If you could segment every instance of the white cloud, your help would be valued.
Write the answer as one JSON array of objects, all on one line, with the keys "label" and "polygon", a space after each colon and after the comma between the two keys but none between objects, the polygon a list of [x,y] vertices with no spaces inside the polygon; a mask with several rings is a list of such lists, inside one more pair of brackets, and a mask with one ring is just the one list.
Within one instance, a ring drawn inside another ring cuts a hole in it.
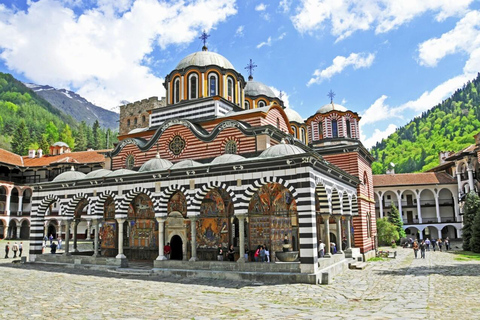
[{"label": "white cloud", "polygon": [[265,11],[267,7],[268,6],[263,3],[261,3],[259,4],[255,7],[256,12],[257,11]]},{"label": "white cloud", "polygon": [[387,95],[383,95],[375,101],[362,115],[361,123],[364,125],[377,122],[382,120],[387,119],[398,116],[398,108],[392,108],[384,103],[387,98]]},{"label": "white cloud", "polygon": [[388,137],[390,134],[394,133],[397,128],[398,127],[393,124],[389,124],[387,128],[383,131],[378,130],[380,129],[375,129],[374,132],[371,137],[367,138],[361,133],[361,140],[363,144],[366,148],[370,148],[374,146],[375,144],[383,139]]},{"label": "white cloud", "polygon": [[331,27],[330,33],[338,38],[336,40],[341,40],[349,36],[356,31],[374,29],[377,34],[391,31],[421,15],[430,11],[436,13],[435,17],[438,22],[452,16],[460,16],[466,13],[470,4],[474,0],[459,0],[455,1],[447,0],[373,0],[369,1],[361,0],[302,0],[300,5],[296,9],[296,14],[291,19],[296,29],[300,32],[307,32],[311,33],[319,30],[323,30],[327,24]]},{"label": "white cloud", "polygon": [[273,43],[274,42],[281,40],[286,36],[286,32],[285,32],[281,34],[281,35],[274,39],[273,40],[271,36],[268,37],[267,41],[264,41],[258,44],[256,47],[258,49],[264,46],[271,46]]},{"label": "white cloud", "polygon": [[[278,90],[278,89],[272,86],[270,86],[270,87],[277,97],[279,97],[284,103],[285,108],[286,107],[289,107],[293,109],[291,105],[290,107],[289,97],[289,93],[288,95],[286,92]],[[280,97],[280,91],[282,95],[281,98]]]},{"label": "white cloud", "polygon": [[98,105],[110,108],[119,104],[120,100],[134,101],[155,95],[160,96],[164,94],[162,79],[154,75],[151,69],[145,63],[157,44],[163,48],[173,44],[186,44],[198,38],[198,30],[210,30],[229,16],[236,14],[235,2],[228,0],[200,0],[193,2],[179,2],[171,3],[146,0],[101,0],[97,5],[82,12],[79,8],[74,11],[67,6],[78,2],[62,3],[53,0],[27,1],[28,11],[10,10],[0,7],[0,57],[9,69],[22,74],[32,82],[51,85],[55,87],[73,89]]},{"label": "white cloud", "polygon": [[323,70],[316,69],[313,74],[314,76],[309,81],[307,85],[309,86],[315,83],[321,83],[325,79],[330,79],[334,75],[343,71],[348,66],[352,65],[354,69],[367,68],[371,66],[374,60],[375,55],[371,53],[367,54],[363,53],[351,53],[348,57],[338,56],[333,59],[333,64],[325,69]]},{"label": "white cloud", "polygon": [[281,0],[279,3],[279,7],[281,12],[286,13],[290,11],[291,3],[292,5],[292,0]]},{"label": "white cloud", "polygon": [[235,33],[235,36],[239,37],[243,37],[244,35],[244,25],[242,25],[238,27]]}]

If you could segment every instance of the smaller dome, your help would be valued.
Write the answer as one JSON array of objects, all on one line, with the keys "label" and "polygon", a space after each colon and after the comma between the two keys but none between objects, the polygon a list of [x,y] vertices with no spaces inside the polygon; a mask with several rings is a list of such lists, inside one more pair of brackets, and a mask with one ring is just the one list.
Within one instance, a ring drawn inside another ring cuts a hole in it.
[{"label": "smaller dome", "polygon": [[188,159],[186,160],[180,161],[172,165],[171,169],[187,168],[192,167],[201,166],[202,164],[193,160]]},{"label": "smaller dome", "polygon": [[323,106],[319,109],[318,110],[316,113],[327,113],[331,111],[338,111],[345,112],[349,110],[343,106],[337,104],[331,103]]},{"label": "smaller dome", "polygon": [[66,143],[62,142],[57,142],[52,145],[53,146],[66,147],[70,148],[69,147]]},{"label": "smaller dome", "polygon": [[306,152],[305,151],[299,147],[289,144],[281,143],[274,146],[270,147],[264,151],[259,155],[259,158],[265,158],[280,157],[290,155],[302,154]]},{"label": "smaller dome", "polygon": [[148,130],[148,128],[135,128],[128,132],[128,134],[132,134],[142,132]]},{"label": "smaller dome", "polygon": [[251,96],[253,97],[262,95],[266,96],[270,98],[276,98],[276,96],[272,89],[266,85],[262,83],[251,80],[248,80],[244,90],[246,96]]},{"label": "smaller dome", "polygon": [[158,153],[157,153],[156,157],[152,159],[149,160],[143,164],[139,170],[139,172],[144,172],[155,171],[164,170],[169,168],[173,165],[172,164],[169,160],[163,159],[161,159]]},{"label": "smaller dome", "polygon": [[70,181],[75,180],[82,179],[86,176],[84,173],[77,171],[76,171],[70,170],[72,171],[63,172],[53,179],[53,182],[57,182]]},{"label": "smaller dome", "polygon": [[137,173],[135,171],[126,169],[119,169],[114,171],[113,171],[106,175],[106,177],[110,177],[124,175]]},{"label": "smaller dome", "polygon": [[195,66],[202,67],[211,65],[215,65],[221,67],[225,69],[234,69],[233,65],[224,57],[217,53],[209,51],[200,51],[191,54],[182,59],[178,64],[174,70],[179,70],[184,69],[190,66]]},{"label": "smaller dome", "polygon": [[243,160],[246,159],[242,156],[235,154],[224,154],[222,155],[217,157],[210,163],[213,164],[221,164],[234,162]]},{"label": "smaller dome", "polygon": [[294,110],[290,108],[284,108],[284,111],[287,116],[290,122],[291,121],[292,121],[300,123],[304,123],[304,121],[302,117],[301,117],[299,113]]},{"label": "smaller dome", "polygon": [[91,171],[90,173],[86,174],[85,179],[93,178],[97,178],[105,176],[112,172],[111,170],[103,169],[98,169],[100,170]]}]

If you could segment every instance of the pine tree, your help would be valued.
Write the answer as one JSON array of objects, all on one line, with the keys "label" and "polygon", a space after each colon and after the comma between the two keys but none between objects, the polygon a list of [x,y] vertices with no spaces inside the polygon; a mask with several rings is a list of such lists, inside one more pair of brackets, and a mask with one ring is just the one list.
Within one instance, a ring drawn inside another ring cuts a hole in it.
[{"label": "pine tree", "polygon": [[46,125],[45,130],[45,132],[47,140],[50,146],[51,145],[52,145],[59,140],[59,132],[57,126],[51,121]]},{"label": "pine tree", "polygon": [[403,228],[403,221],[400,215],[399,211],[393,203],[392,204],[392,209],[390,214],[388,217],[388,221],[394,225],[399,235],[400,239],[407,237]]},{"label": "pine tree", "polygon": [[95,150],[99,150],[101,145],[101,143],[100,139],[101,133],[100,126],[98,120],[96,120],[93,125],[92,129],[93,133],[93,147]]},{"label": "pine tree", "polygon": [[49,152],[50,145],[47,140],[46,134],[42,134],[41,140],[39,144],[39,148],[42,149],[43,153],[43,154],[47,155]]},{"label": "pine tree", "polygon": [[473,222],[472,231],[472,236],[470,241],[471,251],[475,252],[476,253],[480,253],[480,212],[478,209],[477,211]]},{"label": "pine tree", "polygon": [[85,122],[83,120],[80,125],[77,133],[75,137],[76,150],[79,151],[85,151],[87,148],[87,141],[86,128],[87,126]]},{"label": "pine tree", "polygon": [[13,152],[20,155],[26,155],[28,151],[28,145],[30,144],[30,140],[29,138],[30,136],[24,120],[22,119],[21,119],[15,131],[14,136],[11,143],[12,149]]},{"label": "pine tree", "polygon": [[473,230],[473,227],[475,216],[480,209],[480,199],[475,192],[471,192],[467,194],[464,207],[463,226],[462,230],[463,246],[463,250],[467,251],[471,251],[471,242]]},{"label": "pine tree", "polygon": [[75,141],[72,135],[72,132],[69,125],[67,124],[66,124],[60,135],[60,137],[61,141],[65,142],[70,148],[72,150],[76,149],[75,148]]}]

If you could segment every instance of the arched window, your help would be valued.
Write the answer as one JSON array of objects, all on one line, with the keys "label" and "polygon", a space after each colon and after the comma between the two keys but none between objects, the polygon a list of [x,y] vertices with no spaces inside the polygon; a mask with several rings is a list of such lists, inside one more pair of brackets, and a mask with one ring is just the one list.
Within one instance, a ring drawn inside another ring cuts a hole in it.
[{"label": "arched window", "polygon": [[278,118],[277,117],[276,122],[277,128],[280,129],[280,119]]},{"label": "arched window", "polygon": [[302,128],[300,130],[300,138],[303,143],[306,143],[305,130],[306,129]]},{"label": "arched window", "polygon": [[214,96],[218,94],[218,89],[217,91],[218,85],[217,76],[215,73],[211,73],[209,76],[209,96]]},{"label": "arched window", "polygon": [[371,214],[369,213],[367,213],[367,237],[370,238],[372,234],[370,233],[372,232],[371,225]]},{"label": "arched window", "polygon": [[323,139],[323,124],[321,119],[320,122],[318,124],[318,137],[319,141],[321,139]]},{"label": "arched window", "polygon": [[146,118],[144,114],[142,117],[142,122],[143,124],[146,120]]},{"label": "arched window", "polygon": [[236,154],[237,152],[237,144],[235,140],[229,140],[225,145],[225,154]]},{"label": "arched window", "polygon": [[189,98],[190,100],[199,98],[198,97],[198,75],[196,74],[192,74],[188,77],[189,83]]},{"label": "arched window", "polygon": [[295,138],[298,138],[297,128],[295,126],[291,126],[293,133]]},{"label": "arched window", "polygon": [[245,110],[251,109],[250,108],[250,103],[247,101],[245,101]]},{"label": "arched window", "polygon": [[266,105],[265,101],[261,100],[258,102],[258,108],[265,107]]},{"label": "arched window", "polygon": [[137,125],[137,118],[134,118],[134,125]]},{"label": "arched window", "polygon": [[335,119],[331,121],[332,127],[332,137],[334,138],[338,137],[338,126],[337,119],[336,121]]},{"label": "arched window", "polygon": [[134,168],[135,162],[135,158],[133,154],[131,154],[127,156],[126,161],[126,169],[132,170]]},{"label": "arched window", "polygon": [[350,120],[346,120],[346,133],[347,137],[351,138],[351,127]]},{"label": "arched window", "polygon": [[174,99],[174,103],[178,103],[180,100],[180,79],[177,77],[174,81],[174,93],[173,95]]},{"label": "arched window", "polygon": [[235,102],[234,86],[234,82],[232,78],[230,77],[228,77],[227,82],[227,97],[228,101],[233,102]]}]

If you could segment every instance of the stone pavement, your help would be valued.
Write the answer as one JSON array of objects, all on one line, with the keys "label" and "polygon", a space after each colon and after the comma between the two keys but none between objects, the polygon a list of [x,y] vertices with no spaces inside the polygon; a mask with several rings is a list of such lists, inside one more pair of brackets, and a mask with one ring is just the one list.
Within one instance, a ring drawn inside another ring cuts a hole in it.
[{"label": "stone pavement", "polygon": [[298,284],[292,285],[264,285],[257,283],[222,281],[209,279],[168,279],[155,276],[120,275],[109,272],[30,264],[11,263],[12,259],[0,259],[0,272],[2,276],[0,295],[0,319],[219,319],[421,319],[445,319],[449,318],[480,319],[480,261],[455,261],[451,253],[437,252],[427,252],[427,259],[414,259],[412,249],[399,248],[397,258],[383,261],[369,262],[366,270],[349,270],[334,279],[333,284],[328,286]]}]

